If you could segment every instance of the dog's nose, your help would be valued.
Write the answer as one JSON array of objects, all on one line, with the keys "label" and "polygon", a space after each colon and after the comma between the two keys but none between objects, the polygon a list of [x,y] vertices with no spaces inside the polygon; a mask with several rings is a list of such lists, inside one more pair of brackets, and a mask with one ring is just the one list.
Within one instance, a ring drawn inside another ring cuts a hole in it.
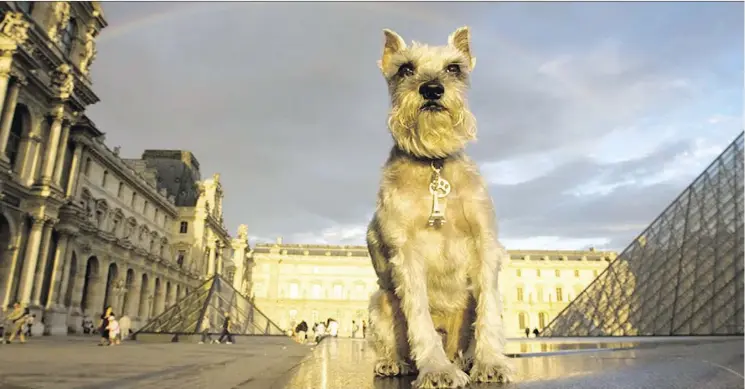
[{"label": "dog's nose", "polygon": [[439,82],[435,81],[431,81],[420,85],[419,92],[421,96],[428,100],[439,100],[445,92],[443,85]]}]

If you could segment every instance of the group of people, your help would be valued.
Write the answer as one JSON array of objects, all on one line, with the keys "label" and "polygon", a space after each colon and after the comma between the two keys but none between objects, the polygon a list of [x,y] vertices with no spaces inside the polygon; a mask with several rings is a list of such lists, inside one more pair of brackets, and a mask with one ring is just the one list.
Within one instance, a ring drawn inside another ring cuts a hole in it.
[{"label": "group of people", "polygon": [[209,343],[213,344],[216,343],[220,344],[224,342],[227,344],[234,344],[233,329],[233,324],[229,312],[225,312],[219,339],[213,341],[210,331],[212,327],[210,322],[210,318],[208,314],[205,314],[202,321],[202,332],[199,344]]},{"label": "group of people", "polygon": [[107,306],[104,312],[101,316],[98,328],[101,336],[101,339],[98,345],[101,346],[112,346],[121,344],[121,327],[113,312],[113,308],[111,306]]},{"label": "group of people", "polygon": [[[316,344],[326,337],[338,337],[339,327],[339,323],[334,319],[328,318],[326,322],[317,322],[311,328],[305,320],[298,324],[291,332],[293,337],[300,343],[304,343],[312,339]],[[356,321],[352,321],[352,338],[355,338],[360,329],[360,325],[357,324]],[[362,329],[363,339],[366,335],[367,325],[363,319],[361,329]]]},{"label": "group of people", "polygon": [[16,302],[13,306],[12,312],[8,313],[3,308],[3,320],[0,320],[0,333],[2,336],[2,344],[11,344],[17,335],[21,344],[25,343],[27,336],[31,337],[31,329],[34,322],[35,316],[31,314],[28,308],[22,307],[20,303]]}]

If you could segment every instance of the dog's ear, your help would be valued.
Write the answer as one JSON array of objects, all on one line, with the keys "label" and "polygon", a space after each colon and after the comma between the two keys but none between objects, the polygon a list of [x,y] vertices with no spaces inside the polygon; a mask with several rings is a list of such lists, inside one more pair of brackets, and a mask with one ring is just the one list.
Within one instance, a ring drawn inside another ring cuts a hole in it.
[{"label": "dog's ear", "polygon": [[406,44],[404,40],[398,34],[393,31],[388,29],[384,29],[383,31],[385,39],[383,52],[381,60],[377,63],[382,72],[387,66],[390,62],[391,57],[396,53],[406,48]]},{"label": "dog's ear", "polygon": [[472,56],[471,47],[470,31],[468,27],[464,25],[464,27],[459,28],[449,36],[448,44],[456,49],[466,56],[469,61],[469,66],[471,70],[475,67],[476,58]]}]

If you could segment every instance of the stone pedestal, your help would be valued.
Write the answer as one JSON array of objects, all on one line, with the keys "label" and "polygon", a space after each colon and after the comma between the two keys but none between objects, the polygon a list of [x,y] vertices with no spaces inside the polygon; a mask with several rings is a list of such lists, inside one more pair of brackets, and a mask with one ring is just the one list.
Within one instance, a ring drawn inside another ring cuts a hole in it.
[{"label": "stone pedestal", "polygon": [[44,331],[45,325],[37,321],[32,324],[31,328],[31,332],[32,336],[43,336],[45,331],[45,329]]},{"label": "stone pedestal", "polygon": [[44,318],[44,322],[46,326],[45,333],[47,335],[68,335],[68,319],[67,310],[63,308],[49,308],[45,313]]},{"label": "stone pedestal", "polygon": [[83,323],[83,318],[81,314],[78,310],[72,310],[66,317],[66,324],[68,329],[68,333],[81,334],[83,333],[82,325]]}]

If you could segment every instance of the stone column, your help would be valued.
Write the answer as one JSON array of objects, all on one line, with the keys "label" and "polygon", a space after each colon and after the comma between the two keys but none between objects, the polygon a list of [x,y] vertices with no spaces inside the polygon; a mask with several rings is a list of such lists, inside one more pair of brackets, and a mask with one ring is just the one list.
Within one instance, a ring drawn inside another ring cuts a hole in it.
[{"label": "stone column", "polygon": [[218,242],[218,248],[217,259],[216,268],[217,266],[216,273],[217,273],[222,275],[224,271],[224,250],[225,246],[223,242]]},{"label": "stone column", "polygon": [[63,229],[59,230],[60,235],[53,259],[53,270],[51,274],[49,292],[47,297],[47,301],[44,302],[46,309],[55,308],[59,300],[59,295],[63,293],[60,288],[62,279],[66,277],[64,269],[70,260],[68,257],[68,248],[71,237],[71,233]]},{"label": "stone column", "polygon": [[0,117],[0,159],[10,162],[6,154],[6,149],[12,124],[19,94],[22,84],[20,79],[16,79],[11,84],[8,91],[6,100],[3,106],[2,114]]},{"label": "stone column", "polygon": [[82,311],[82,293],[84,288],[85,280],[85,267],[88,263],[84,262],[82,264],[78,264],[78,269],[73,280],[69,280],[68,282],[73,282],[73,289],[72,291],[70,308],[75,311]]},{"label": "stone column", "polygon": [[[56,162],[54,168],[53,181],[56,185],[62,187],[61,179],[64,168],[64,162],[66,154],[68,141],[69,137],[70,127],[70,123],[65,123],[62,128],[62,131],[57,151]],[[66,187],[61,189],[66,190]]]},{"label": "stone column", "polygon": [[51,184],[53,181],[54,170],[56,162],[57,151],[62,130],[64,115],[64,106],[59,106],[49,113],[52,121],[49,131],[49,135],[47,143],[41,171],[42,175],[41,182],[43,184]]},{"label": "stone column", "polygon": [[77,141],[74,152],[70,170],[69,179],[66,185],[65,191],[66,197],[70,197],[74,195],[75,188],[78,178],[81,167],[81,163],[80,162],[82,157],[83,145]]},{"label": "stone column", "polygon": [[42,231],[43,227],[46,222],[45,218],[33,217],[33,224],[30,231],[27,243],[25,259],[20,281],[19,294],[19,300],[22,304],[26,305],[30,302],[32,289],[34,284],[34,278],[36,271],[36,267],[39,254],[39,248],[42,237]]},{"label": "stone column", "polygon": [[212,276],[215,272],[215,260],[217,248],[215,247],[210,247],[210,250],[208,262],[208,267],[207,276]]},{"label": "stone column", "polygon": [[161,286],[157,296],[155,296],[156,301],[155,305],[154,314],[153,316],[157,316],[161,314],[164,310],[164,308],[166,297],[166,289],[165,284],[166,284],[162,279],[161,282]]},{"label": "stone column", "polygon": [[49,259],[49,253],[51,240],[51,236],[54,224],[51,222],[47,222],[44,226],[43,231],[40,251],[39,251],[35,275],[34,287],[31,302],[31,306],[41,306],[40,298],[44,281],[47,263]]},{"label": "stone column", "polygon": [[137,278],[133,281],[131,286],[128,288],[127,303],[127,311],[122,313],[127,315],[133,319],[139,315],[139,303],[141,299],[141,275],[138,282]]},{"label": "stone column", "polygon": [[[59,307],[65,306],[65,298],[69,287],[72,257],[73,250],[69,249],[69,241],[68,243],[68,249],[65,254],[65,258],[61,277],[61,281],[58,290],[57,295],[57,299],[55,302]],[[70,301],[70,306],[72,306],[72,301]],[[70,238],[72,239],[75,235]]]}]

